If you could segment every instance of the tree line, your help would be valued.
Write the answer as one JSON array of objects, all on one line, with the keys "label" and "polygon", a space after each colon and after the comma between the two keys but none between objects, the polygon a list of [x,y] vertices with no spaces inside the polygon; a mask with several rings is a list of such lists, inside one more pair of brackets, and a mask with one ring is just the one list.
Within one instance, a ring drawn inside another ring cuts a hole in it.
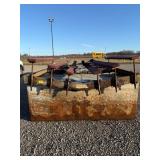
[{"label": "tree line", "polygon": [[[123,51],[112,52],[108,52],[106,53],[102,52],[107,55],[109,54],[112,55],[129,55],[136,54],[140,55],[140,51],[136,51],[136,52],[132,50],[121,50]],[[82,54],[77,53],[73,54],[66,54],[57,56],[57,55],[54,57],[73,57],[82,56],[87,57],[91,56],[92,52],[85,52]],[[21,57],[27,57],[30,55],[26,53],[24,54],[20,54]],[[44,57],[42,56],[36,56],[39,57]],[[48,57],[53,57],[51,56],[45,56]]]}]

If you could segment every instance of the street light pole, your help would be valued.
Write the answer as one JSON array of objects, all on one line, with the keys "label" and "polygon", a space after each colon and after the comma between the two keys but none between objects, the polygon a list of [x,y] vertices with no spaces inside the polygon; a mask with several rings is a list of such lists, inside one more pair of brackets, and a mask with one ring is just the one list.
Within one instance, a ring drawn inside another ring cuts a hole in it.
[{"label": "street light pole", "polygon": [[52,49],[53,59],[54,57],[54,53],[53,40],[53,36],[52,27],[52,23],[54,19],[52,18],[48,18],[49,21],[51,25],[51,33],[52,45]]}]

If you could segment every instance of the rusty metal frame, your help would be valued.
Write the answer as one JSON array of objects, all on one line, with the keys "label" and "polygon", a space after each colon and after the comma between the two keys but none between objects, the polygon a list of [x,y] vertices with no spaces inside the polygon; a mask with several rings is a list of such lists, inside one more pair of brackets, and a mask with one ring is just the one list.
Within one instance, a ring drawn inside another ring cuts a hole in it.
[{"label": "rusty metal frame", "polygon": [[[107,73],[114,72],[114,85],[116,92],[118,91],[117,87],[118,88],[120,89],[119,84],[120,86],[117,74],[117,71],[119,75],[119,70],[120,70],[120,74],[124,75],[123,74],[123,71],[118,68],[119,64],[117,63],[104,62],[93,60],[88,61],[90,62],[84,63],[83,61],[83,65],[87,68],[89,69],[92,74],[96,74],[97,76],[97,84],[99,95],[102,93],[101,91],[103,87],[101,89],[101,81],[99,76],[103,73]],[[51,91],[53,86],[53,75],[55,71],[60,69],[60,70],[65,68],[60,64],[54,65],[56,64],[49,64],[48,67],[48,71],[50,71],[50,77],[49,92],[51,95]],[[66,75],[67,73],[68,77],[66,80],[66,88],[65,86],[66,91],[66,95],[68,95],[68,91],[70,90],[70,75],[71,75],[75,73],[75,67],[77,66],[72,66],[72,64],[66,71]],[[36,61],[37,60],[32,58],[27,60],[32,64],[31,75],[31,90],[32,92],[33,82],[33,68],[34,64]],[[134,86],[136,90],[136,80],[135,63],[135,58],[131,59],[131,57],[128,58],[130,60],[133,60],[134,80]],[[128,59],[126,58],[128,57],[109,57],[108,60],[113,58],[114,59]],[[88,89],[82,89],[86,91],[86,95],[88,95]],[[129,72],[125,73],[126,71],[124,73],[125,75],[132,74]],[[35,73],[37,73],[36,71]]]},{"label": "rusty metal frame", "polygon": [[112,56],[109,55],[105,58],[108,59],[108,63],[109,61],[109,59],[126,59],[134,61],[133,62],[133,66],[134,78],[134,87],[136,90],[136,77],[135,64],[135,59],[138,59],[139,57],[139,55],[110,55]]}]

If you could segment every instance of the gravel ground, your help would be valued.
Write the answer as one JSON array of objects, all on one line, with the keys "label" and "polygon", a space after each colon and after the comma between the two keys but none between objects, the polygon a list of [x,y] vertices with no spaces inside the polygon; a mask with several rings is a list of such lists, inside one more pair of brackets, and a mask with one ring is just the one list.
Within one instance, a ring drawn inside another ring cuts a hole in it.
[{"label": "gravel ground", "polygon": [[91,156],[99,155],[106,156],[110,155],[113,156],[123,156],[121,155],[130,156],[136,156],[140,155],[140,118],[138,110],[137,118],[133,120],[123,120],[117,121],[113,120],[93,121],[62,121],[54,122],[56,121],[48,122],[33,122],[29,121],[29,117],[27,95],[26,88],[21,79],[20,102],[21,111],[20,130],[20,156],[35,156],[48,155],[67,156],[69,155],[82,156],[86,155]]}]

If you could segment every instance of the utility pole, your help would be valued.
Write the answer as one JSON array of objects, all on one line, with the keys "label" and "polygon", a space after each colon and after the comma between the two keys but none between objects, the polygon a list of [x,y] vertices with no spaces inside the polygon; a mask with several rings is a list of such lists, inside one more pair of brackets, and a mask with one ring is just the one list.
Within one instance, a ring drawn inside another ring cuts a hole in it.
[{"label": "utility pole", "polygon": [[[52,27],[52,23],[54,19],[52,18],[48,18],[49,22],[51,25],[51,33],[52,45],[52,53],[54,59],[54,53],[53,40],[53,34]],[[52,60],[52,62],[53,62],[53,61]]]}]

